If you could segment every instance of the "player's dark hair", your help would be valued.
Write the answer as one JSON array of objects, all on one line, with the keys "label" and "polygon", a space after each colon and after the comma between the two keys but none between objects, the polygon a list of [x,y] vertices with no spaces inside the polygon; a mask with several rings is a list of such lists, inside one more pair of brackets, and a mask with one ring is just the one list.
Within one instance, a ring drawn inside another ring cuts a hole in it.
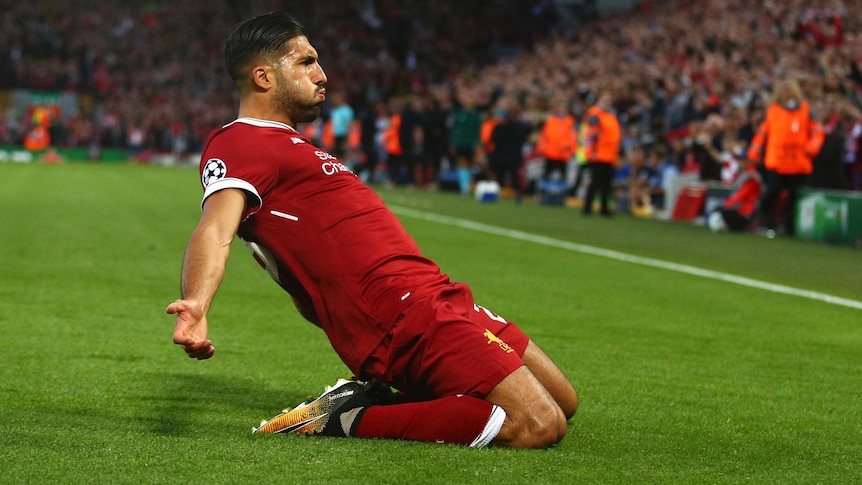
[{"label": "player's dark hair", "polygon": [[234,27],[226,39],[224,53],[224,60],[226,69],[235,82],[240,80],[243,76],[243,71],[251,63],[256,61],[262,55],[281,55],[285,49],[286,42],[293,38],[306,35],[304,28],[295,17],[285,12],[272,12],[250,18],[241,22]]}]

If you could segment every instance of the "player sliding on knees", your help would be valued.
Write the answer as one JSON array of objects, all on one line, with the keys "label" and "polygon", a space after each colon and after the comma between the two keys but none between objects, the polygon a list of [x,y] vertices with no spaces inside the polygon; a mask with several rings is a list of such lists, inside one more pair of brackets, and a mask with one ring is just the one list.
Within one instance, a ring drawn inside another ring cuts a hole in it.
[{"label": "player sliding on knees", "polygon": [[452,280],[432,261],[425,257],[394,215],[371,189],[337,160],[295,130],[295,125],[316,120],[325,100],[327,78],[302,26],[288,13],[271,13],[243,21],[230,32],[225,45],[225,64],[238,89],[240,98],[238,118],[210,134],[201,158],[202,214],[185,251],[181,278],[182,298],[169,305],[166,312],[177,315],[173,340],[192,358],[209,359],[216,351],[208,335],[207,314],[223,276],[231,242],[235,234],[244,241],[258,262],[293,299],[302,316],[320,327],[356,379],[339,381],[318,398],[266,421],[255,431],[398,439],[452,443],[478,447],[490,445],[540,449],[557,443],[566,435],[568,419],[577,411],[578,395],[561,370],[514,324],[475,303],[469,286]]}]

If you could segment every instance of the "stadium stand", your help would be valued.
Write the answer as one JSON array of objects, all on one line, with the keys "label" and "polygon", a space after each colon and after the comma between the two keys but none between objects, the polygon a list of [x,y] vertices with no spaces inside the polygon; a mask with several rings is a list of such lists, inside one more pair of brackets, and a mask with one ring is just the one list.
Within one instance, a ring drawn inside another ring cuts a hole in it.
[{"label": "stadium stand", "polygon": [[[331,80],[329,90],[344,90],[357,113],[366,113],[376,103],[410,96],[420,111],[433,104],[448,112],[465,94],[475,98],[487,115],[500,100],[514,100],[537,131],[547,116],[552,98],[569,97],[573,114],[581,115],[600,87],[612,87],[625,135],[624,147],[665,145],[678,169],[716,183],[733,170],[732,161],[752,135],[773,85],[785,75],[798,78],[817,115],[836,139],[840,178],[825,183],[831,187],[862,190],[860,136],[862,124],[862,0],[811,2],[652,0],[596,18],[586,14],[572,22],[573,10],[561,6],[577,2],[527,1],[349,0],[302,4],[311,14],[303,19],[324,57],[322,62]],[[292,1],[156,1],[121,5],[93,0],[70,2],[34,0],[26,2],[6,2],[0,22],[0,146],[21,146],[35,120],[46,125],[53,146],[104,149],[123,149],[146,161],[148,152],[196,153],[209,131],[234,117],[236,99],[221,65],[221,44],[228,29],[240,19],[256,13],[291,7]],[[48,112],[36,112],[39,103],[52,105]],[[481,150],[475,171],[481,172]]]}]

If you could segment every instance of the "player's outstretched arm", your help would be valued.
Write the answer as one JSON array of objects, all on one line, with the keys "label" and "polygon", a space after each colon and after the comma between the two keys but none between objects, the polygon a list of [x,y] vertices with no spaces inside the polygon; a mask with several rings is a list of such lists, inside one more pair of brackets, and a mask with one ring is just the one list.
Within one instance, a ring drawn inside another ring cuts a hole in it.
[{"label": "player's outstretched arm", "polygon": [[182,298],[169,305],[166,313],[178,315],[172,342],[181,346],[190,357],[200,359],[209,359],[216,351],[207,337],[208,327],[206,316],[214,296],[222,280],[232,241],[240,222],[245,205],[245,196],[242,191],[234,189],[225,189],[209,196],[205,201],[201,218],[191,237],[184,257],[181,282]]}]

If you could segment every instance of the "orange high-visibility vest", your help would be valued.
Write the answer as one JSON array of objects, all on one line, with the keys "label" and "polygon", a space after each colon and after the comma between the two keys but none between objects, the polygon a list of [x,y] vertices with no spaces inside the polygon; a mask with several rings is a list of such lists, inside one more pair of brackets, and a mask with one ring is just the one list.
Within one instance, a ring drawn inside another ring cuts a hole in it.
[{"label": "orange high-visibility vest", "polygon": [[328,150],[332,150],[335,146],[335,142],[334,133],[331,120],[324,121],[321,137],[321,142],[324,149]]},{"label": "orange high-visibility vest", "polygon": [[766,169],[783,175],[810,174],[813,167],[812,162],[822,146],[825,135],[820,124],[811,119],[809,104],[803,101],[797,109],[790,110],[779,104],[773,104],[767,109],[766,117],[759,127],[748,152],[749,159],[763,162]]},{"label": "orange high-visibility vest", "polygon": [[360,145],[362,128],[360,120],[355,120],[357,121],[352,122],[349,128],[347,143],[348,147],[355,149],[359,149]]},{"label": "orange high-visibility vest", "polygon": [[584,116],[587,126],[585,154],[588,161],[615,164],[619,157],[621,138],[621,128],[617,117],[612,113],[605,111],[595,104],[588,109]]},{"label": "orange high-visibility vest", "polygon": [[387,153],[391,155],[398,156],[403,155],[403,150],[400,141],[399,134],[401,122],[401,118],[400,114],[395,114],[391,116],[389,125],[382,134],[382,144]]},{"label": "orange high-visibility vest", "polygon": [[494,145],[492,141],[492,137],[493,131],[496,126],[500,124],[501,120],[496,117],[490,117],[481,124],[480,131],[480,139],[485,149],[490,152],[494,150]]},{"label": "orange high-visibility vest", "polygon": [[552,115],[544,123],[537,142],[537,149],[542,156],[548,159],[562,161],[566,161],[570,160],[578,149],[578,143],[574,117],[570,115],[563,117]]},{"label": "orange high-visibility vest", "polygon": [[318,128],[315,123],[305,123],[300,126],[299,131],[307,138],[314,141],[318,134]]},{"label": "orange high-visibility vest", "polygon": [[47,130],[42,125],[37,125],[25,136],[24,143],[24,148],[29,151],[38,151],[45,150],[50,144],[50,136]]}]

